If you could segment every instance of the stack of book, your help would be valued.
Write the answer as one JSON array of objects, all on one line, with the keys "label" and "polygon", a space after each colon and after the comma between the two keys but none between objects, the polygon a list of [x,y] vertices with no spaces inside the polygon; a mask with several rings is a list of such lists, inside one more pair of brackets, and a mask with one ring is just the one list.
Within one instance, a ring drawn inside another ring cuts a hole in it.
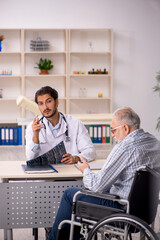
[{"label": "stack of book", "polygon": [[49,49],[49,41],[45,40],[41,40],[41,38],[37,38],[37,40],[31,40],[30,43],[30,49],[34,51],[45,51]]},{"label": "stack of book", "polygon": [[12,127],[6,126],[8,127],[0,127],[0,145],[22,145],[22,127],[20,126],[16,126]]},{"label": "stack of book", "polygon": [[90,137],[93,143],[111,143],[111,136],[110,125],[91,125],[87,127],[89,132]]}]

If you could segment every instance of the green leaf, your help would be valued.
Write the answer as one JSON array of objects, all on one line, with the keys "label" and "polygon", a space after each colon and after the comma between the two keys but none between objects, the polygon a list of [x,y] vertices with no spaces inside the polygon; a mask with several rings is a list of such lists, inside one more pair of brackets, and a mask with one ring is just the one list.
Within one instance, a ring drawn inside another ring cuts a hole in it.
[{"label": "green leaf", "polygon": [[[157,76],[156,77],[157,83],[153,88],[153,89],[154,92],[158,92],[160,96],[160,70],[158,73],[157,71]],[[156,130],[160,131],[160,116],[157,120]]]},{"label": "green leaf", "polygon": [[47,70],[51,70],[54,66],[52,65],[52,61],[45,58],[45,59],[40,58],[39,63],[36,63],[37,66],[35,68],[43,69]]},{"label": "green leaf", "polygon": [[156,130],[160,131],[160,116],[157,120]]},{"label": "green leaf", "polygon": [[160,91],[160,85],[157,85],[153,87],[154,92],[159,91]]}]

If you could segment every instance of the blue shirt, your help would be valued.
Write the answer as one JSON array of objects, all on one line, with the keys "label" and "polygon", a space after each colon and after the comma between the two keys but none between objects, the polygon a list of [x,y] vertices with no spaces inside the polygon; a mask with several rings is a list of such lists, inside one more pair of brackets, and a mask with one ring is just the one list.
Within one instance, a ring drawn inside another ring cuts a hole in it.
[{"label": "blue shirt", "polygon": [[60,129],[62,121],[62,116],[63,115],[59,114],[59,121],[57,125],[55,126],[52,125],[51,122],[47,121],[49,122],[47,122],[50,129],[54,137],[56,137],[59,129]]},{"label": "blue shirt", "polygon": [[88,168],[85,169],[83,173],[83,182],[85,187],[95,192],[105,192],[109,190],[110,193],[118,195],[123,199],[127,199],[129,194],[134,177],[136,171],[139,167],[144,166],[148,166],[155,169],[160,167],[160,142],[152,135],[143,131],[141,128],[132,132],[123,139],[118,143],[116,144],[107,158],[106,161],[101,170],[96,173],[94,173]]}]

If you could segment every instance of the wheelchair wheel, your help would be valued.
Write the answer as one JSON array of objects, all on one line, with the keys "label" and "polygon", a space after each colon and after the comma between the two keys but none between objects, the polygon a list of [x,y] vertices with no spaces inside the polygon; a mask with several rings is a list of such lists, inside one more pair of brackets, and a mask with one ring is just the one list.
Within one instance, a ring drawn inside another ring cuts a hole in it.
[{"label": "wheelchair wheel", "polygon": [[134,216],[126,214],[117,214],[104,218],[95,224],[91,231],[89,232],[87,240],[94,240],[96,235],[98,240],[129,240],[127,239],[134,240],[147,240],[145,239],[154,240],[158,240],[158,238],[154,231],[149,227],[149,225],[140,219]]}]

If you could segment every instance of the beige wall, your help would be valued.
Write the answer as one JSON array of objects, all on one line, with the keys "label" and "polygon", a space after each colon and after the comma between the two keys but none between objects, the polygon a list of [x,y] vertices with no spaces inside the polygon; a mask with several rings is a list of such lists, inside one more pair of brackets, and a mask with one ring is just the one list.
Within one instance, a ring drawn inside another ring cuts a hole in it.
[{"label": "beige wall", "polygon": [[153,93],[152,88],[156,82],[155,80],[156,72],[160,70],[160,29],[159,25],[160,21],[160,0],[26,0],[0,0],[0,28],[93,28],[105,28],[112,27],[115,33],[114,70],[113,111],[118,107],[125,105],[133,107],[139,114],[142,120],[142,126],[145,130],[150,132],[158,137],[158,134],[155,130],[156,120],[160,113],[160,98],[157,94]]}]

